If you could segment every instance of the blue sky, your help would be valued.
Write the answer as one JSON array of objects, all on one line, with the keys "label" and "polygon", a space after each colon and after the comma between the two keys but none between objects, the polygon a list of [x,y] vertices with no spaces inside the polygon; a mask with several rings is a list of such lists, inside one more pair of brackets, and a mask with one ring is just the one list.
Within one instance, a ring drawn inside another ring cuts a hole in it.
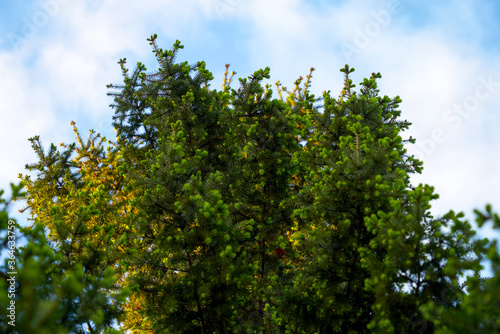
[{"label": "blue sky", "polygon": [[[117,60],[126,57],[130,68],[139,60],[153,70],[157,67],[146,38],[157,32],[160,46],[168,49],[178,38],[185,46],[178,59],[193,62],[204,59],[216,78],[212,86],[219,89],[226,62],[238,76],[247,76],[257,69],[270,66],[273,83],[278,80],[290,87],[298,76],[307,74],[310,67],[316,67],[312,89],[318,95],[325,89],[337,94],[342,86],[342,75],[338,70],[347,63],[356,68],[355,83],[375,72],[381,72],[380,90],[383,95],[401,96],[403,117],[414,123],[407,135],[417,137],[417,144],[407,148],[424,161],[424,173],[413,178],[414,183],[427,183],[434,186],[441,197],[434,204],[433,212],[440,214],[450,209],[463,212],[472,219],[472,210],[490,203],[500,212],[500,111],[500,2],[492,0],[475,1],[355,0],[348,1],[262,0],[249,1],[237,0],[134,1],[102,0],[98,1],[54,0],[35,1],[3,0],[0,5],[0,147],[3,159],[0,165],[0,188],[6,189],[10,181],[16,181],[25,164],[35,162],[36,158],[27,139],[39,134],[47,149],[50,143],[74,142],[70,121],[74,120],[83,135],[92,128],[113,140],[111,100],[106,94],[106,84],[122,82]],[[15,213],[22,223],[27,217]],[[485,230],[484,235],[493,236],[491,230]]]}]

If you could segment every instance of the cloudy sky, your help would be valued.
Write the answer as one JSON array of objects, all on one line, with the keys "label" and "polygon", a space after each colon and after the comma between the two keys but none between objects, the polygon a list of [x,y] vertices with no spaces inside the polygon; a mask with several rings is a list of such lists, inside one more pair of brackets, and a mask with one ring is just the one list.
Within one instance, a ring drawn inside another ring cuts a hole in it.
[{"label": "cloudy sky", "polygon": [[[407,148],[424,161],[424,172],[412,181],[434,185],[441,198],[433,204],[437,215],[451,209],[464,212],[472,219],[472,210],[490,203],[500,212],[500,109],[500,2],[493,0],[474,1],[358,0],[343,1],[267,0],[145,0],[139,1],[97,0],[2,0],[0,7],[0,141],[0,188],[6,188],[24,169],[24,164],[37,161],[27,138],[40,134],[46,149],[50,143],[74,142],[70,121],[75,121],[83,135],[92,128],[113,140],[111,100],[106,94],[106,83],[121,83],[121,73],[116,61],[126,57],[130,68],[140,61],[153,70],[157,67],[146,38],[157,32],[160,47],[168,48],[178,39],[186,46],[177,59],[192,62],[204,59],[215,77],[212,87],[219,89],[226,62],[240,76],[247,76],[257,69],[270,66],[273,82],[279,80],[290,87],[299,75],[306,75],[311,67],[316,67],[312,90],[319,95],[324,89],[339,92],[342,86],[342,76],[338,70],[347,63],[355,69],[355,84],[374,72],[382,72],[381,93],[392,97],[401,95],[403,116],[414,124],[407,134],[417,138],[417,144]],[[26,217],[15,213],[22,222]]]}]

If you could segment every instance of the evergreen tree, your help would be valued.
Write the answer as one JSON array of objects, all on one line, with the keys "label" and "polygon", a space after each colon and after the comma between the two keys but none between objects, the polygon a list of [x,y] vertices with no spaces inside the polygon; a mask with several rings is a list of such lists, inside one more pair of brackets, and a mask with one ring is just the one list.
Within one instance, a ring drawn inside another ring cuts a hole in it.
[{"label": "evergreen tree", "polygon": [[[491,263],[491,270],[494,276],[487,278],[481,277],[477,271],[474,275],[469,275],[463,284],[467,293],[461,293],[458,303],[453,299],[454,307],[450,310],[443,301],[450,301],[450,297],[435,298],[422,307],[422,311],[435,326],[435,332],[440,334],[449,333],[496,333],[500,331],[500,259],[497,240],[490,241],[486,239],[476,241],[474,250],[478,260],[486,260]],[[443,258],[452,259],[447,261],[447,274],[464,271],[464,259],[459,255],[465,253],[462,249],[453,245],[447,249],[449,253],[442,254]],[[491,205],[487,205],[484,211],[475,210],[476,220],[480,228],[490,220],[493,224],[493,228],[498,230],[500,226],[500,219],[497,213],[493,213]],[[451,230],[462,245],[468,240],[467,236],[474,233],[465,222],[457,226],[452,227]],[[460,230],[465,228],[465,232]],[[480,266],[476,263],[476,268]]]},{"label": "evergreen tree", "polygon": [[[287,195],[293,166],[289,163],[293,152],[300,147],[294,134],[297,126],[291,110],[285,102],[272,99],[269,87],[263,88],[260,81],[269,76],[269,69],[256,72],[247,79],[241,79],[241,88],[235,91],[225,84],[221,92],[207,90],[207,82],[213,77],[204,68],[203,62],[191,67],[187,63],[175,64],[174,59],[181,46],[178,42],[170,52],[157,48],[154,35],[150,40],[161,66],[157,73],[145,74],[146,68],[139,64],[131,80],[125,75],[125,84],[116,98],[117,121],[115,125],[127,154],[142,165],[127,166],[133,179],[130,186],[142,195],[132,202],[140,213],[136,218],[142,238],[135,264],[143,269],[132,278],[137,284],[142,299],[155,301],[159,295],[168,294],[171,302],[155,310],[158,319],[147,325],[149,330],[164,328],[188,332],[198,327],[202,332],[251,326],[246,320],[255,312],[257,328],[264,323],[264,302],[267,298],[265,290],[274,290],[272,280],[282,265],[274,252],[290,224],[290,213],[279,206]],[[144,161],[132,143],[140,127],[158,139],[151,145],[143,141]],[[129,99],[144,101],[149,113],[136,106],[143,105]],[[133,120],[144,118],[143,122],[132,127]],[[155,289],[146,288],[155,281]],[[185,323],[171,320],[186,319]],[[143,330],[145,323],[137,323]]]},{"label": "evergreen tree", "polygon": [[[84,267],[79,263],[69,266],[65,265],[64,252],[46,238],[43,224],[38,223],[29,228],[24,228],[15,223],[15,219],[8,219],[7,207],[10,202],[0,199],[4,206],[1,210],[0,231],[9,233],[2,233],[2,254],[7,254],[4,264],[0,268],[0,286],[4,292],[0,298],[1,311],[0,316],[0,333],[68,333],[103,332],[112,333],[116,332],[110,325],[118,314],[114,306],[108,307],[109,298],[123,301],[127,295],[119,294],[107,294],[102,292],[111,287],[115,280],[110,270],[90,283],[85,277]],[[13,198],[23,198],[23,186],[21,182],[18,186],[11,185]],[[14,285],[15,291],[7,292]],[[3,252],[3,248],[8,248],[7,252]]]},{"label": "evergreen tree", "polygon": [[[39,170],[37,178],[33,181],[29,175],[24,176],[27,192],[27,203],[34,221],[32,231],[28,230],[29,242],[25,251],[28,256],[38,256],[30,252],[30,247],[45,249],[49,245],[45,259],[37,261],[36,275],[48,275],[39,282],[51,282],[50,286],[41,296],[34,294],[31,298],[54,299],[60,311],[55,319],[61,323],[60,330],[101,332],[115,322],[123,311],[123,303],[128,292],[122,289],[119,262],[127,252],[126,239],[127,233],[133,233],[124,216],[127,212],[126,197],[121,190],[123,179],[116,163],[119,157],[117,151],[110,146],[105,148],[105,139],[92,132],[85,143],[73,123],[78,144],[63,145],[62,153],[53,144],[46,154],[38,136],[31,138],[32,145],[39,158],[39,163],[25,166],[30,171]],[[27,302],[29,299],[21,294],[20,299]],[[68,278],[69,287],[63,287]],[[30,307],[36,307],[36,303],[32,302]]]},{"label": "evergreen tree", "polygon": [[[183,46],[176,42],[172,51],[164,51],[156,47],[154,35],[150,40],[160,65],[159,72],[145,75],[146,68],[140,64],[131,79],[125,77],[125,84],[115,100],[117,113],[115,126],[124,149],[125,164],[130,178],[129,188],[134,189],[135,197],[130,203],[137,209],[137,214],[133,216],[140,236],[133,244],[136,255],[130,262],[132,268],[137,268],[128,279],[135,285],[137,293],[132,300],[144,302],[136,314],[130,313],[129,329],[147,331],[199,332],[210,333],[221,328],[229,328],[235,307],[241,300],[244,290],[245,275],[248,271],[243,263],[233,264],[235,255],[239,249],[238,242],[242,237],[240,232],[232,226],[228,216],[228,206],[222,198],[223,176],[219,170],[224,168],[218,157],[222,146],[219,139],[223,134],[217,118],[226,96],[212,92],[203,87],[212,76],[204,67],[204,62],[191,67],[185,62],[177,65],[174,60],[177,53]],[[140,127],[157,139],[152,142],[143,141],[134,147],[134,140]],[[137,103],[128,99],[141,100],[147,107],[148,113]],[[137,315],[147,314],[150,321],[142,322]],[[142,117],[144,122],[133,125],[133,120]]]},{"label": "evergreen tree", "polygon": [[[46,154],[38,137],[30,139],[40,162],[27,166],[29,171],[40,171],[35,180],[24,176],[27,203],[36,225],[26,231],[30,243],[18,254],[20,273],[20,319],[39,319],[22,323],[25,327],[38,325],[50,332],[110,332],[114,321],[122,322],[122,330],[138,333],[371,333],[447,333],[464,331],[461,327],[486,333],[498,331],[498,254],[495,243],[477,239],[470,224],[454,211],[437,218],[430,215],[430,202],[438,197],[428,185],[412,186],[409,175],[420,172],[423,164],[406,153],[405,144],[415,141],[401,136],[411,123],[400,120],[400,97],[379,96],[376,72],[356,90],[351,78],[354,69],[344,66],[344,88],[337,99],[328,90],[320,99],[309,93],[313,68],[305,81],[300,77],[290,92],[278,82],[275,98],[271,86],[262,83],[271,77],[269,67],[240,80],[238,89],[231,88],[233,73],[229,75],[227,66],[221,91],[210,88],[213,77],[202,61],[193,65],[175,60],[182,46],[178,40],[169,51],[157,47],[155,34],[149,40],[160,68],[150,73],[141,62],[130,75],[124,59],[119,62],[124,78],[124,85],[111,85],[117,142],[108,142],[93,130],[85,143],[74,126],[77,143],[65,145],[60,153],[53,144]],[[493,264],[494,277],[487,280],[480,278],[481,261],[487,257]],[[485,213],[476,212],[480,224],[491,219],[498,229],[498,218],[488,206]],[[29,278],[36,278],[40,284],[27,283]]]},{"label": "evergreen tree", "polygon": [[[400,98],[379,97],[376,82],[381,74],[373,74],[370,79],[365,79],[358,95],[349,76],[355,70],[346,66],[342,71],[345,76],[345,86],[339,99],[332,98],[329,92],[324,93],[322,110],[313,107],[308,110],[309,122],[309,135],[303,150],[298,152],[295,157],[305,168],[302,187],[296,200],[300,203],[294,213],[301,227],[295,237],[302,259],[294,276],[293,285],[289,287],[282,305],[289,305],[283,311],[294,325],[289,325],[296,330],[346,333],[350,330],[363,332],[372,316],[373,294],[363,288],[366,280],[371,274],[364,268],[358,248],[369,245],[374,236],[365,227],[365,217],[380,210],[384,211],[390,210],[389,199],[393,198],[404,206],[407,201],[405,191],[409,186],[409,173],[419,170],[419,162],[407,156],[399,133],[408,127],[409,123],[397,119],[401,112],[397,110]],[[379,259],[386,255],[383,246],[372,250]]]}]

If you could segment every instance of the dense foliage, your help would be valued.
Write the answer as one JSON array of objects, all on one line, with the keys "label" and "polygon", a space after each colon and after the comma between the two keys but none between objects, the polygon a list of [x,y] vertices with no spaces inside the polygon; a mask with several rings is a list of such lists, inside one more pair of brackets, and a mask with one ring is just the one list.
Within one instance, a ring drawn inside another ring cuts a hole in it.
[{"label": "dense foliage", "polygon": [[[31,228],[20,228],[28,243],[10,254],[17,262],[16,327],[9,326],[7,293],[1,293],[1,333],[111,333],[115,332],[158,333],[494,333],[500,330],[500,259],[495,241],[477,239],[470,224],[453,211],[441,217],[432,217],[430,202],[438,197],[430,185],[411,185],[410,176],[422,170],[422,163],[406,153],[405,145],[415,141],[401,137],[411,123],[401,119],[400,97],[380,96],[376,81],[382,76],[375,72],[356,89],[351,78],[354,68],[343,67],[344,86],[338,98],[326,90],[320,98],[309,92],[313,71],[297,80],[291,91],[276,82],[276,91],[262,81],[270,78],[269,67],[239,80],[239,89],[230,88],[234,74],[226,71],[221,91],[209,87],[213,77],[202,62],[193,65],[175,60],[182,45],[177,41],[171,50],[159,49],[153,35],[149,40],[159,64],[159,70],[150,73],[141,62],[131,74],[122,59],[123,85],[108,85],[114,98],[116,141],[109,141],[92,131],[85,142],[74,124],[77,143],[62,146],[60,152],[53,144],[46,153],[38,136],[30,139],[40,161],[27,166],[28,171],[39,171],[34,180],[27,174],[19,186],[13,186],[13,198],[25,198],[34,223]],[[488,205],[484,212],[476,211],[478,225],[490,221],[500,229],[500,219]],[[494,277],[486,279],[479,276],[485,258],[491,263]],[[1,270],[0,288],[7,292],[8,258]],[[0,230],[7,230],[8,218],[6,206],[1,213]],[[2,240],[2,251],[9,243],[6,235]]]}]

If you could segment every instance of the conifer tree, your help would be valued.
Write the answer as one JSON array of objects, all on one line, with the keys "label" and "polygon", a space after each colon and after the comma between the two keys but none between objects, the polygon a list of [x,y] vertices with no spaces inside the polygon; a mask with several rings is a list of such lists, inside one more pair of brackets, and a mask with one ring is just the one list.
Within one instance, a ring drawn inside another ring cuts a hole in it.
[{"label": "conifer tree", "polygon": [[66,314],[59,319],[66,330],[88,330],[97,333],[110,326],[122,313],[127,290],[122,290],[119,263],[127,252],[127,234],[133,231],[124,216],[127,212],[127,198],[123,193],[121,184],[123,181],[117,163],[119,157],[118,151],[110,146],[105,147],[106,140],[92,131],[87,141],[83,141],[75,125],[73,124],[78,144],[63,145],[61,153],[53,144],[46,153],[38,136],[31,138],[32,145],[39,158],[39,162],[25,167],[30,171],[39,171],[35,181],[28,175],[24,176],[27,192],[26,201],[32,217],[34,229],[27,247],[42,247],[46,244],[50,245],[51,253],[47,263],[40,261],[39,275],[48,274],[47,279],[56,281],[76,274],[74,289],[63,293],[59,288],[62,283],[54,283],[56,291],[48,290],[46,297],[59,293],[60,305]]},{"label": "conifer tree", "polygon": [[[421,311],[434,326],[434,333],[444,334],[457,333],[496,333],[500,331],[500,259],[497,240],[482,239],[474,243],[477,260],[487,260],[490,264],[493,277],[481,277],[477,271],[474,275],[469,275],[463,284],[466,290],[459,295],[458,301],[450,299],[446,294],[443,298],[434,298],[423,306]],[[447,260],[446,273],[450,275],[456,272],[462,272],[467,269],[467,261],[463,259],[464,249],[453,245],[447,249],[448,253],[441,253],[441,257]],[[500,219],[498,214],[494,213],[491,205],[486,205],[485,211],[475,210],[476,221],[481,228],[486,222],[491,221],[495,230],[500,229]],[[461,222],[450,228],[460,246],[469,241],[468,235],[475,233],[467,222]],[[454,305],[450,310],[444,302],[452,301]],[[475,268],[481,267],[476,263]]]},{"label": "conifer tree", "polygon": [[[294,278],[294,283],[288,290],[282,305],[290,305],[282,311],[289,316],[295,330],[336,332],[359,331],[366,327],[372,312],[373,295],[364,289],[364,281],[370,275],[363,267],[358,248],[368,245],[373,235],[366,230],[364,216],[389,208],[389,196],[405,202],[404,190],[409,184],[408,174],[420,168],[418,162],[406,156],[399,132],[408,127],[409,122],[396,120],[400,113],[397,109],[400,98],[378,97],[376,80],[381,74],[373,74],[370,79],[364,79],[360,93],[355,92],[350,75],[354,70],[346,66],[342,71],[345,75],[345,84],[342,95],[338,100],[331,97],[329,91],[323,94],[323,109],[314,108],[308,109],[309,123],[309,135],[303,150],[294,156],[305,168],[302,187],[296,199],[300,203],[294,213],[302,226],[295,236],[302,259]],[[383,249],[377,249],[378,256],[383,257]]]},{"label": "conifer tree", "polygon": [[[269,69],[255,72],[249,79],[242,79],[239,91],[230,90],[228,77],[221,92],[206,89],[207,83],[212,77],[201,62],[194,66],[174,63],[175,55],[182,46],[177,42],[169,52],[158,49],[153,35],[150,40],[160,65],[159,73],[145,74],[146,68],[139,64],[131,79],[126,76],[127,70],[123,69],[126,85],[118,86],[122,91],[116,95],[117,121],[115,125],[125,150],[131,147],[129,156],[144,165],[129,169],[134,178],[131,187],[145,192],[134,203],[141,213],[136,219],[141,227],[141,254],[137,258],[149,268],[134,276],[142,296],[148,300],[168,292],[173,302],[157,313],[165,318],[147,325],[149,329],[165,327],[173,329],[173,319],[185,318],[189,326],[175,329],[187,331],[192,327],[207,332],[217,329],[251,325],[241,319],[247,319],[255,312],[257,327],[264,324],[264,302],[267,297],[264,290],[273,290],[271,276],[275,281],[280,262],[274,253],[290,225],[290,212],[285,212],[279,205],[287,195],[292,171],[291,154],[300,147],[295,136],[296,123],[291,110],[285,102],[271,98],[271,89],[262,87],[260,81],[269,76]],[[152,134],[158,139],[152,146],[143,141],[144,161],[132,143],[141,127],[144,133]],[[145,285],[149,282],[165,281],[164,286],[157,284],[155,291],[147,291]],[[136,107],[142,103],[148,106],[148,113]],[[132,129],[133,119],[145,119]],[[178,287],[178,297],[171,291]]]},{"label": "conifer tree", "polygon": [[232,155],[224,157],[230,161],[230,168],[227,176],[231,183],[228,191],[231,213],[234,223],[246,228],[246,237],[243,248],[247,256],[247,261],[255,266],[255,285],[251,288],[250,296],[258,308],[257,323],[270,331],[273,326],[269,306],[276,302],[276,296],[282,293],[285,276],[289,266],[286,262],[289,232],[294,225],[291,218],[292,207],[283,205],[292,192],[290,185],[297,166],[292,161],[292,155],[300,149],[300,125],[302,121],[302,97],[298,98],[301,91],[300,82],[296,82],[295,91],[285,99],[273,99],[269,84],[263,87],[259,81],[269,77],[269,68],[256,72],[247,79],[240,79],[241,88],[233,92],[231,107],[225,114],[224,126],[229,130],[225,137],[224,145],[231,147]]},{"label": "conifer tree", "polygon": [[[64,252],[52,242],[46,238],[44,225],[40,222],[29,228],[23,228],[12,219],[8,219],[6,202],[2,198],[1,202],[5,205],[0,212],[1,220],[0,230],[14,232],[5,234],[5,240],[2,240],[2,249],[8,247],[7,257],[0,269],[0,286],[6,293],[14,281],[15,291],[2,294],[0,298],[1,311],[0,316],[0,333],[78,333],[91,332],[98,333],[104,330],[108,333],[116,332],[111,326],[112,320],[117,318],[117,311],[113,306],[109,307],[107,298],[112,298],[118,301],[125,299],[126,295],[103,294],[103,289],[109,289],[113,284],[115,280],[111,271],[106,272],[91,283],[85,277],[84,267],[79,263],[75,263],[71,266],[65,265]],[[21,191],[24,186],[21,182],[17,187],[11,184],[13,198],[21,198],[25,195]],[[15,301],[13,313],[7,308],[13,305],[11,301]],[[15,238],[8,237],[15,234]]]},{"label": "conifer tree", "polygon": [[[204,87],[212,77],[201,62],[193,66],[183,63],[178,64],[174,62],[177,53],[183,46],[177,42],[172,50],[164,51],[156,46],[155,35],[150,40],[160,66],[158,72],[146,75],[146,68],[140,63],[130,79],[122,62],[125,84],[116,96],[114,107],[116,111],[115,124],[125,159],[123,163],[130,177],[129,187],[134,189],[135,197],[130,203],[139,212],[132,217],[138,228],[139,237],[133,245],[138,254],[130,261],[131,267],[137,268],[128,279],[135,285],[137,294],[131,300],[144,302],[135,313],[130,312],[128,328],[139,331],[161,331],[210,333],[221,328],[230,328],[236,305],[241,304],[245,285],[242,281],[248,280],[248,268],[235,257],[242,234],[232,225],[228,215],[228,206],[222,198],[223,176],[220,172],[224,167],[218,156],[222,153],[220,139],[223,134],[218,118],[225,96],[211,92]],[[145,314],[151,320],[146,322],[136,321]]]},{"label": "conifer tree", "polygon": [[[182,46],[178,40],[169,51],[157,47],[155,34],[149,40],[160,68],[150,73],[141,62],[130,75],[124,59],[119,62],[124,78],[124,85],[111,85],[117,142],[107,142],[93,131],[85,143],[74,126],[77,143],[65,145],[60,153],[53,144],[46,154],[38,137],[30,139],[40,162],[27,166],[28,170],[40,172],[34,180],[25,175],[27,203],[36,224],[28,231],[29,245],[19,253],[22,286],[28,277],[39,277],[41,283],[24,294],[22,318],[38,314],[34,307],[50,297],[42,326],[51,332],[111,332],[114,320],[121,322],[123,330],[138,333],[435,333],[461,332],[460,326],[485,333],[498,331],[498,254],[495,243],[477,239],[470,224],[452,211],[437,219],[430,214],[430,202],[438,197],[429,185],[411,185],[410,174],[420,172],[423,164],[406,153],[405,145],[415,141],[401,136],[411,123],[400,120],[400,97],[380,96],[377,86],[378,72],[363,81],[358,92],[352,81],[353,68],[344,67],[344,88],[337,99],[328,91],[319,99],[309,92],[313,68],[304,83],[300,77],[290,92],[278,82],[276,94],[263,81],[270,78],[269,67],[240,80],[238,89],[230,88],[234,73],[226,71],[221,91],[209,87],[213,77],[202,61],[193,65],[175,60]],[[497,229],[500,221],[488,205],[485,212],[476,212],[479,225],[491,219]],[[480,278],[481,261],[487,257],[492,263],[495,276],[487,280]]]},{"label": "conifer tree", "polygon": [[[374,331],[413,333],[434,333],[435,329],[434,322],[423,314],[421,305],[430,304],[438,306],[440,311],[451,313],[455,312],[465,295],[463,280],[464,274],[479,276],[481,256],[484,240],[478,240],[474,238],[475,233],[468,222],[462,220],[463,213],[456,214],[452,211],[439,218],[434,218],[430,213],[430,201],[438,197],[428,185],[420,186],[408,192],[411,205],[406,211],[395,199],[391,201],[392,211],[375,213],[365,219],[367,227],[375,236],[369,246],[360,250],[365,260],[364,264],[372,276],[366,280],[366,289],[375,293],[374,316],[369,326]],[[376,247],[384,247],[387,255],[382,259],[377,259],[370,250]]]}]

